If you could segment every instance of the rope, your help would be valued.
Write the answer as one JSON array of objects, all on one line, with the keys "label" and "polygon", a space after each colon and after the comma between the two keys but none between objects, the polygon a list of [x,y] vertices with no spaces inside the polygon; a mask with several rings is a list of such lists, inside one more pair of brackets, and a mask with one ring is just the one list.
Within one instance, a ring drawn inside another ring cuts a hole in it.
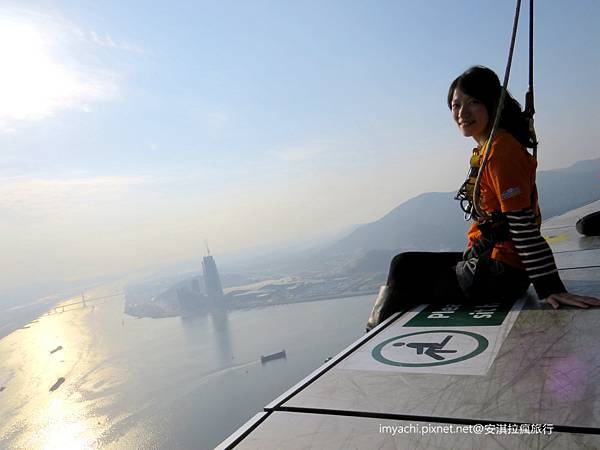
[{"label": "rope", "polygon": [[534,46],[533,42],[534,38],[534,0],[530,0],[529,15],[529,83],[525,101],[525,115],[528,119],[530,132],[533,142],[533,155],[537,160],[537,148],[538,144],[534,126],[534,121],[533,117],[535,113],[534,102],[534,90],[533,86],[534,82]]},{"label": "rope", "polygon": [[473,206],[480,221],[491,218],[480,206],[480,188],[481,178],[488,160],[492,141],[498,129],[501,115],[504,105],[504,101],[506,94],[510,73],[512,62],[520,12],[521,0],[517,0],[515,15],[514,19],[508,59],[506,68],[500,97],[491,132],[485,144],[484,157],[479,170],[474,189],[474,193]]},{"label": "rope", "polygon": [[531,92],[531,104],[526,106],[533,109],[533,91],[534,75],[533,71],[534,63],[534,46],[533,42],[534,38],[534,0],[530,0],[530,6],[529,10],[530,14],[529,19],[529,89]]}]

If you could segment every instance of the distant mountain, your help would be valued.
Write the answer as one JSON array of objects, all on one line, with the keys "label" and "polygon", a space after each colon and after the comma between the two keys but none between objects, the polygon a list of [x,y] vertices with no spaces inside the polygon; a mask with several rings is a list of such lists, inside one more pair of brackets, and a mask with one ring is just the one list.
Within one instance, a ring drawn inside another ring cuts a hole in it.
[{"label": "distant mountain", "polygon": [[546,219],[558,215],[600,199],[600,159],[580,161],[567,168],[547,171],[539,171],[538,176],[538,190],[542,215]]},{"label": "distant mountain", "polygon": [[[354,262],[346,269],[350,271],[369,271],[368,269],[380,269],[381,261],[397,251],[416,250],[429,251],[452,250],[462,250],[466,242],[465,234],[468,224],[464,220],[457,201],[453,199],[455,192],[425,193],[404,202],[377,221],[360,226],[348,235],[322,251],[320,256],[325,258],[343,255],[354,255]],[[542,215],[546,219],[600,199],[600,159],[577,162],[569,168],[539,172],[537,179]],[[363,255],[361,259],[356,259],[357,253]]]},{"label": "distant mountain", "polygon": [[461,248],[465,242],[465,232],[467,225],[459,208],[457,202],[453,200],[454,193],[425,193],[406,201],[375,222],[361,226],[326,250],[332,253],[350,253],[359,250],[364,252],[370,250],[431,250],[435,251]]}]

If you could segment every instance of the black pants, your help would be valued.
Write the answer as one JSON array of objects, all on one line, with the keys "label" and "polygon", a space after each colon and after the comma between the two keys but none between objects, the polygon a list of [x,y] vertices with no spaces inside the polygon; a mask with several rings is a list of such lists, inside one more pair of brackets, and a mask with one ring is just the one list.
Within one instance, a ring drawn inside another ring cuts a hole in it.
[{"label": "black pants", "polygon": [[476,257],[468,251],[464,254],[457,252],[434,253],[426,252],[407,252],[396,255],[391,262],[387,284],[391,295],[386,303],[384,318],[404,308],[426,303],[433,304],[478,304],[492,302],[511,302],[525,293],[530,283],[525,271],[502,263],[486,256]]}]

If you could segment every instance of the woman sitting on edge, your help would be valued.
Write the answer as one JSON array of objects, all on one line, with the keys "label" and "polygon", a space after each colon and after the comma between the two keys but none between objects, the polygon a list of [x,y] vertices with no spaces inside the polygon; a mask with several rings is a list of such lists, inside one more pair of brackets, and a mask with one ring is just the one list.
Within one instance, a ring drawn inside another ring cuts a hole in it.
[{"label": "woman sitting on edge", "polygon": [[[561,304],[585,308],[600,305],[600,299],[568,293],[559,276],[551,249],[540,233],[541,218],[538,205],[535,178],[537,162],[526,149],[535,145],[528,121],[517,102],[507,91],[498,129],[494,135],[487,162],[481,175],[480,194],[480,207],[493,219],[482,221],[476,215],[467,234],[468,245],[464,253],[454,252],[441,253],[419,252],[407,252],[396,255],[392,260],[386,287],[382,286],[367,325],[367,331],[402,309],[422,303],[439,304],[493,302],[511,302],[522,296],[532,282],[540,300],[544,299],[555,309]],[[477,141],[477,147],[473,151],[472,165],[476,176],[493,124],[502,89],[497,75],[487,67],[477,66],[469,69],[453,81],[448,91],[448,105],[461,133]],[[472,185],[470,189],[462,190],[472,209]]]}]

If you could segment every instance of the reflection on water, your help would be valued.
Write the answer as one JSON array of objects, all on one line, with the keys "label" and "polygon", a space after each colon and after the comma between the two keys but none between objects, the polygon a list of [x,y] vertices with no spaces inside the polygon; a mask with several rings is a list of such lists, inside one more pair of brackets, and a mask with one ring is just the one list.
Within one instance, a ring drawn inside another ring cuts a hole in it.
[{"label": "reflection on water", "polygon": [[[31,323],[29,327],[18,330],[0,341],[0,359],[2,366],[0,373],[0,382],[6,389],[1,393],[0,414],[0,448],[54,448],[71,449],[90,448],[103,431],[99,424],[106,423],[106,419],[100,415],[91,414],[87,404],[83,402],[79,384],[82,376],[104,356],[101,350],[94,347],[93,335],[88,332],[78,316],[62,314],[51,317],[45,317]],[[61,376],[68,380],[53,391],[51,389]]]},{"label": "reflection on water", "polygon": [[233,357],[228,324],[228,311],[224,308],[215,308],[209,312],[215,336],[216,337],[216,341],[218,352],[221,357],[222,362],[230,361]]},{"label": "reflection on water", "polygon": [[[5,387],[0,393],[0,448],[59,449],[102,448],[211,448],[269,402],[362,334],[363,323],[372,302],[371,296],[289,305],[284,305],[241,311],[216,310],[206,315],[186,318],[136,319],[122,314],[122,301],[109,300],[91,307],[43,317],[39,321],[0,340],[0,386]],[[260,365],[260,355],[277,351],[286,348],[287,358]],[[48,391],[60,376],[66,381],[53,392]],[[115,288],[107,287],[87,294],[97,296]]]}]

